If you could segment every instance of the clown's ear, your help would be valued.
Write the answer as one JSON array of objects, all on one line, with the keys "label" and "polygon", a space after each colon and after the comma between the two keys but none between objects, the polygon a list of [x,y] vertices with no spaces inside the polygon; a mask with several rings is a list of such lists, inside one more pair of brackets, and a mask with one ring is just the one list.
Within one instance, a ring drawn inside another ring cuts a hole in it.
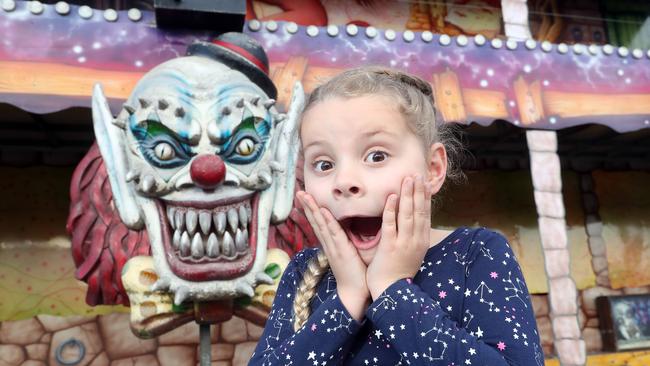
[{"label": "clown's ear", "polygon": [[298,128],[297,128],[305,102],[305,97],[303,88],[300,82],[296,82],[294,86],[288,113],[286,119],[277,126],[279,134],[277,144],[275,159],[284,169],[284,172],[274,171],[274,180],[276,184],[272,214],[271,219],[272,223],[279,223],[285,220],[288,216],[292,208],[295,183],[295,172],[299,148]]},{"label": "clown's ear", "polygon": [[122,221],[131,229],[140,229],[143,225],[143,216],[136,202],[135,193],[126,180],[126,175],[128,170],[127,149],[127,143],[125,130],[126,126],[123,121],[114,120],[100,84],[94,85],[92,104],[92,111],[95,136],[107,171],[113,195],[113,199]]}]

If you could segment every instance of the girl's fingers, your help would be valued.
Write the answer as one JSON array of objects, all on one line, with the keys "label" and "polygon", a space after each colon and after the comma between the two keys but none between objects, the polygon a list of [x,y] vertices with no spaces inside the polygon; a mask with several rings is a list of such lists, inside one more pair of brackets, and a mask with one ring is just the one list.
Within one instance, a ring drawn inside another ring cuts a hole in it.
[{"label": "girl's fingers", "polygon": [[390,243],[394,243],[396,239],[397,233],[396,213],[397,205],[397,197],[395,194],[391,194],[387,199],[382,216],[381,237],[380,243],[383,242]]},{"label": "girl's fingers", "polygon": [[422,243],[426,240],[424,231],[430,227],[430,218],[427,213],[427,209],[426,188],[421,176],[416,176],[414,184],[414,227],[415,243]]},{"label": "girl's fingers", "polygon": [[347,249],[351,248],[348,238],[346,234],[338,222],[333,216],[330,211],[324,208],[320,208],[321,212],[324,218],[331,236],[335,245],[339,248]]},{"label": "girl's fingers", "polygon": [[403,182],[399,202],[399,208],[397,218],[397,225],[400,237],[411,238],[413,237],[413,221],[414,217],[413,206],[413,198],[414,190],[412,177],[406,177]]},{"label": "girl's fingers", "polygon": [[308,220],[314,229],[321,244],[327,255],[334,254],[333,252],[336,252],[336,249],[332,242],[332,239],[329,230],[317,204],[309,194],[305,193],[300,195],[304,210]]},{"label": "girl's fingers", "polygon": [[432,193],[431,195],[432,187],[428,186],[425,189],[425,207],[426,225],[424,229],[424,237],[426,240],[426,244],[429,245],[430,243],[431,220],[432,200],[431,202]]}]

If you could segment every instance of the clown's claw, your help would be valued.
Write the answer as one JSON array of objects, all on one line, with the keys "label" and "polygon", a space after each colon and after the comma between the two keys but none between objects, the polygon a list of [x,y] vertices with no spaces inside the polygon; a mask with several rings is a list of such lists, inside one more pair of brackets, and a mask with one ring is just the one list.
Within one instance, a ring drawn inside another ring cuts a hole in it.
[{"label": "clown's claw", "polygon": [[160,278],[152,285],[151,290],[151,291],[156,292],[163,292],[169,289],[170,283],[169,279],[165,278]]},{"label": "clown's claw", "polygon": [[185,299],[189,296],[189,288],[186,286],[181,286],[176,290],[174,298],[174,304],[177,306],[181,305]]},{"label": "clown's claw", "polygon": [[275,282],[274,281],[269,275],[264,272],[259,272],[256,276],[256,280],[258,284],[264,284],[271,285]]},{"label": "clown's claw", "polygon": [[242,293],[247,296],[252,297],[255,295],[254,290],[249,284],[245,283],[241,283],[236,287],[237,292]]}]

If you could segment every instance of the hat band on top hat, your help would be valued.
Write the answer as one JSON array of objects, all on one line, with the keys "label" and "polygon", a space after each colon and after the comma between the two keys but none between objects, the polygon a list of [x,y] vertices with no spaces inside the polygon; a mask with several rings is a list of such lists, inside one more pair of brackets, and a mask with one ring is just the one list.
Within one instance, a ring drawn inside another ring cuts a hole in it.
[{"label": "hat band on top hat", "polygon": [[223,47],[240,55],[250,62],[256,66],[266,74],[268,75],[269,71],[267,66],[253,55],[243,48],[236,45],[218,40],[213,40],[212,43],[219,46]]}]

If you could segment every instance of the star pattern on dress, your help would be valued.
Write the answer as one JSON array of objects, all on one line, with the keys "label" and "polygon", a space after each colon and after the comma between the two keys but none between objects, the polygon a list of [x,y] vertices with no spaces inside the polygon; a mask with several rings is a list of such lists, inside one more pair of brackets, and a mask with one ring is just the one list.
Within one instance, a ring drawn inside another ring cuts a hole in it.
[{"label": "star pattern on dress", "polygon": [[[330,270],[321,280],[311,304],[311,313],[305,325],[294,333],[292,311],[294,293],[308,260],[317,254],[318,249],[307,249],[295,256],[290,266],[296,267],[295,275],[283,275],[273,308],[263,334],[251,360],[251,365],[305,365],[309,366],[344,365],[427,365],[440,364],[457,366],[494,364],[503,357],[514,360],[519,364],[543,366],[543,357],[526,287],[518,265],[503,237],[484,229],[462,229],[455,232],[451,238],[429,249],[412,281],[401,280],[388,287],[368,308],[365,314],[368,319],[359,322],[352,318],[338,297],[336,291],[336,280]],[[483,352],[488,347],[498,352]]]},{"label": "star pattern on dress", "polygon": [[490,301],[486,300],[487,296],[487,294],[492,294],[493,290],[483,281],[481,281],[481,282],[477,288],[473,291],[474,293],[480,296],[479,301],[480,303],[484,303],[488,305],[489,306],[489,310],[490,312],[497,311],[498,313],[498,307],[496,307],[493,301]]},{"label": "star pattern on dress", "polygon": [[502,279],[503,282],[506,283],[505,290],[507,292],[512,291],[513,294],[505,297],[506,302],[511,300],[509,299],[515,298],[521,301],[525,308],[528,308],[528,303],[522,297],[526,292],[524,291],[525,283],[517,277],[514,278],[514,282],[512,279],[512,273],[510,270],[508,273],[508,279]]}]

